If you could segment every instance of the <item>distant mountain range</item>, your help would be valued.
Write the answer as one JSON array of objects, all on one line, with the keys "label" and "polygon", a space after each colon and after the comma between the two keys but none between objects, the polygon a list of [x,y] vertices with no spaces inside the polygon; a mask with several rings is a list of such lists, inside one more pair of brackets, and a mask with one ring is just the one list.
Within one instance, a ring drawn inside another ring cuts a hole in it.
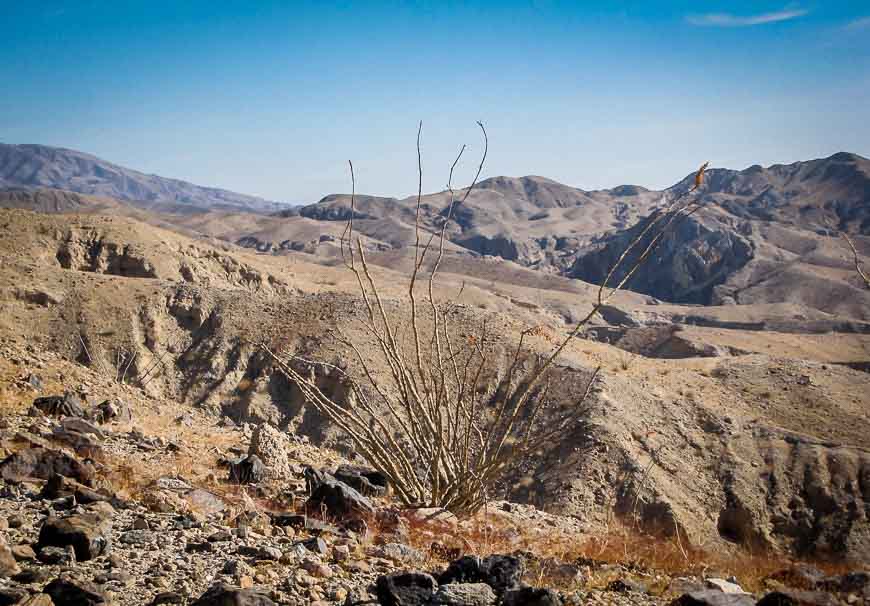
[{"label": "distant mountain range", "polygon": [[[870,254],[870,217],[870,160],[851,153],[838,153],[827,158],[767,167],[753,166],[743,170],[709,169],[701,192],[703,208],[666,239],[628,287],[661,300],[680,303],[723,304],[790,301],[859,318],[867,312],[864,293],[849,268],[849,256],[837,234],[842,231],[854,234],[861,254]],[[311,205],[293,207],[248,196],[137,172],[73,151],[34,145],[0,145],[0,206],[30,208],[44,212],[127,212],[118,204],[158,213],[162,223],[220,238],[267,253],[301,252],[328,258],[335,255],[337,239],[350,212],[350,195],[332,194]],[[662,204],[664,196],[683,191],[692,185],[694,172],[665,191],[653,191],[633,184],[589,192],[537,176],[488,178],[480,182],[461,207],[456,208],[448,229],[449,249],[452,254],[499,257],[536,270],[598,283],[624,248]],[[355,228],[374,253],[401,250],[413,245],[416,197],[398,198],[357,195]],[[434,231],[443,223],[451,194],[445,191],[424,195],[421,206],[423,227]]]},{"label": "distant mountain range", "polygon": [[91,155],[72,150],[33,144],[13,145],[0,143],[0,189],[13,190],[59,189],[88,195],[112,198],[132,203],[137,206],[157,210],[173,212],[198,209],[245,210],[255,212],[273,212],[287,205],[217,188],[199,186],[184,181],[146,174],[116,165]]}]

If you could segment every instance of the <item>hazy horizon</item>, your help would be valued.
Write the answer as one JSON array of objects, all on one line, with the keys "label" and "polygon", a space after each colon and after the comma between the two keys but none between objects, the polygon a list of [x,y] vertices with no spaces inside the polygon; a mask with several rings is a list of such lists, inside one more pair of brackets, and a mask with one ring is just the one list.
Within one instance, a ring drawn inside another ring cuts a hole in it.
[{"label": "hazy horizon", "polygon": [[555,2],[450,4],[404,3],[395,7],[347,2],[336,5],[226,2],[217,9],[199,1],[159,6],[141,2],[92,2],[48,2],[10,7],[0,75],[12,91],[0,100],[0,140],[10,143],[36,143],[75,149],[136,170],[293,203],[312,202],[329,193],[349,191],[346,159],[354,160],[359,193],[404,197],[416,191],[416,121],[423,120],[424,192],[444,189],[449,165],[462,143],[470,145],[456,184],[465,185],[476,165],[481,143],[475,120],[483,120],[490,136],[490,153],[483,177],[538,175],[588,190],[630,183],[657,189],[671,185],[708,159],[713,166],[737,169],[825,157],[842,150],[870,157],[870,6],[860,11],[854,2],[712,2],[701,8],[691,2],[625,2],[618,10]]}]

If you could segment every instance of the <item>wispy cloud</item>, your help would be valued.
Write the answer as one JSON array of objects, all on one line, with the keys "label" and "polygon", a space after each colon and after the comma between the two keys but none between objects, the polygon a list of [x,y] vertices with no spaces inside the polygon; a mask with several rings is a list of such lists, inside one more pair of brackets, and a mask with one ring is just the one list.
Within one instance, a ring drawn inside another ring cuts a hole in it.
[{"label": "wispy cloud", "polygon": [[786,21],[807,15],[810,11],[803,9],[784,9],[779,11],[750,15],[737,15],[729,13],[711,13],[687,16],[686,20],[692,25],[714,27],[747,27]]},{"label": "wispy cloud", "polygon": [[845,27],[846,30],[853,31],[866,29],[870,28],[870,16],[855,19],[847,24]]}]

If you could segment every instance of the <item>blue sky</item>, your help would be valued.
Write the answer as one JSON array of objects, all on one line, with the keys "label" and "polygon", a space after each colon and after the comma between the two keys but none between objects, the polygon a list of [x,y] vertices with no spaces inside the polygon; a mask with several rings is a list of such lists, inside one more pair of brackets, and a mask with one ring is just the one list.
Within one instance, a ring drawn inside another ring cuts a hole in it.
[{"label": "blue sky", "polygon": [[[136,169],[292,202],[309,202],[349,187],[345,160],[354,159],[360,192],[406,196],[416,190],[415,123],[423,119],[424,190],[442,190],[452,157],[463,142],[480,152],[475,120],[484,120],[491,138],[486,175],[543,175],[587,190],[630,182],[652,187],[669,186],[704,161],[733,168],[821,157],[843,150],[870,156],[870,3],[866,1],[815,0],[796,3],[758,1],[490,2],[285,2],[172,0],[156,1],[97,0],[20,2],[0,0],[4,34],[0,40],[0,142],[39,143],[75,148]],[[458,177],[467,180],[474,167],[470,154]]]}]

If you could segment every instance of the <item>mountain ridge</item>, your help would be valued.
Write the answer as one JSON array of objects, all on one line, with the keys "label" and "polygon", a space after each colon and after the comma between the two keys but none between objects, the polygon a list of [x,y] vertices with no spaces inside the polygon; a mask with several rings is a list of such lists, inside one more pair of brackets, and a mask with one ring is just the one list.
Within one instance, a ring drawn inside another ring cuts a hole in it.
[{"label": "mountain ridge", "polygon": [[159,209],[177,205],[200,209],[240,209],[256,212],[270,212],[284,208],[285,204],[220,188],[197,185],[183,180],[145,173],[104,160],[94,155],[67,148],[33,144],[12,144],[0,143],[0,189],[9,190],[59,189],[81,194],[115,198],[141,207]]}]

